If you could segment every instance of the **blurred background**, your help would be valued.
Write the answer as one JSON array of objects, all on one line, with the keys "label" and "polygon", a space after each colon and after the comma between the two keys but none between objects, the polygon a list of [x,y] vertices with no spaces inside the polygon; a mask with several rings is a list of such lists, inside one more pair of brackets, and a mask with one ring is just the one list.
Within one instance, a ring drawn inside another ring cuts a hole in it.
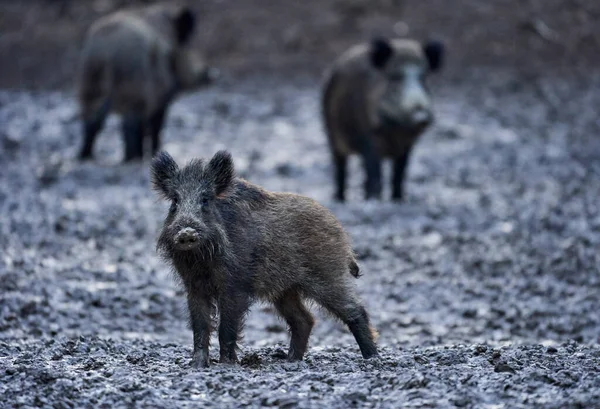
[{"label": "blurred background", "polygon": [[[374,35],[409,36],[421,39],[432,37],[443,39],[448,45],[448,66],[446,78],[461,77],[476,68],[507,69],[529,77],[541,72],[547,72],[583,76],[600,61],[600,2],[593,0],[497,0],[490,1],[460,0],[450,2],[445,0],[306,0],[302,1],[240,0],[181,1],[190,4],[199,14],[199,29],[195,44],[216,65],[235,76],[260,75],[319,75],[331,60],[353,43],[367,39]],[[61,88],[70,85],[75,71],[78,52],[86,28],[98,17],[121,8],[151,2],[138,0],[1,0],[0,5],[0,88]]]}]

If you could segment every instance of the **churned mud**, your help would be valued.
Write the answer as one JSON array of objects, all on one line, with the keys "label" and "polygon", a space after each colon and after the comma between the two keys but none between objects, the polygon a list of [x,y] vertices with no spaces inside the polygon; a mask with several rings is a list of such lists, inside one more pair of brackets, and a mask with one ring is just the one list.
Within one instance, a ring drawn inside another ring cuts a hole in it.
[{"label": "churned mud", "polygon": [[[2,2],[0,9],[0,223],[0,408],[241,407],[589,408],[600,407],[600,123],[599,24],[599,3],[593,0],[499,1],[306,0],[302,2],[255,0],[189,2],[201,13],[196,47],[225,73],[220,84],[181,99],[172,107],[164,133],[165,148],[180,162],[225,148],[232,152],[239,174],[267,188],[301,193],[319,200],[337,215],[351,235],[364,274],[356,283],[380,336],[381,358],[364,362],[347,328],[314,308],[317,320],[305,362],[286,363],[288,333],[269,305],[255,304],[248,317],[238,366],[218,365],[218,343],[213,339],[211,368],[195,371],[189,367],[193,337],[186,325],[185,296],[155,252],[155,237],[168,207],[149,188],[148,162],[123,165],[118,121],[112,116],[98,141],[95,161],[81,163],[75,160],[80,141],[77,107],[71,91],[81,37],[92,20],[127,4],[147,1],[99,0]],[[410,163],[404,204],[362,201],[363,176],[358,159],[351,162],[349,202],[343,205],[332,202],[331,164],[319,116],[319,74],[344,48],[375,35],[437,37],[448,45],[447,68],[430,83],[436,102],[437,123],[421,138]]]},{"label": "churned mud", "polygon": [[68,92],[0,91],[0,359],[0,407],[259,407],[511,407],[588,408],[600,405],[600,251],[600,144],[597,117],[599,77],[591,75],[583,80],[545,76],[520,81],[505,73],[474,70],[461,80],[433,82],[438,122],[419,142],[410,165],[404,204],[362,200],[360,161],[352,161],[348,204],[332,202],[331,166],[318,111],[318,80],[254,78],[240,82],[227,81],[204,92],[182,98],[172,107],[164,134],[165,148],[180,162],[227,148],[233,153],[239,174],[272,190],[292,191],[311,196],[332,209],[350,233],[364,274],[356,283],[380,335],[381,359],[364,362],[347,328],[315,309],[318,318],[305,363],[286,363],[287,330],[268,305],[256,304],[249,314],[238,367],[217,364],[218,343],[213,340],[211,368],[198,371],[190,369],[191,331],[187,328],[183,293],[155,252],[155,237],[168,205],[158,200],[149,185],[148,162],[121,165],[122,148],[117,118],[111,118],[97,144],[95,161],[83,163],[74,160],[80,141],[76,104]]}]

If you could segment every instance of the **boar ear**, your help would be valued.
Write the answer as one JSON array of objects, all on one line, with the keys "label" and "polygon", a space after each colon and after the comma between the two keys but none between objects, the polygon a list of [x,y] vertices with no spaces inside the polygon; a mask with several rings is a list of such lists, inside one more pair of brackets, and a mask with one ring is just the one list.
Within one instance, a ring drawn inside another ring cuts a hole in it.
[{"label": "boar ear", "polygon": [[429,65],[430,70],[433,72],[438,71],[442,67],[444,58],[445,50],[444,44],[439,41],[435,41],[431,40],[422,45],[423,51],[425,55]]},{"label": "boar ear", "polygon": [[383,69],[386,64],[392,56],[393,52],[393,49],[388,40],[382,37],[378,37],[373,39],[371,43],[370,56],[371,62],[373,66],[379,69]]},{"label": "boar ear", "polygon": [[163,151],[157,154],[152,161],[151,166],[151,177],[153,186],[156,191],[160,193],[166,198],[170,198],[172,195],[173,180],[179,171],[179,167],[171,156],[167,152]]},{"label": "boar ear", "polygon": [[231,184],[235,176],[234,164],[230,153],[224,150],[221,150],[216,153],[210,161],[208,165],[208,169],[213,179],[215,186],[215,192],[218,197],[223,194]]},{"label": "boar ear", "polygon": [[181,7],[181,9],[176,13],[174,22],[177,38],[178,44],[182,45],[186,44],[189,40],[195,28],[196,23],[196,19],[194,14],[190,8],[186,7]]}]

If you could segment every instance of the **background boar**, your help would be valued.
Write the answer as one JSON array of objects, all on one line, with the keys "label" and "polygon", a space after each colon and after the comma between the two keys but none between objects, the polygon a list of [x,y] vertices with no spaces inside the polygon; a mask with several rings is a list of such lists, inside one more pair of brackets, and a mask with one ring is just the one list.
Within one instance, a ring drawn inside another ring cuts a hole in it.
[{"label": "background boar", "polygon": [[359,269],[347,236],[339,222],[328,210],[311,199],[294,194],[269,192],[244,180],[235,178],[233,162],[229,153],[220,150],[209,162],[194,160],[181,170],[168,153],[162,152],[156,156],[152,164],[152,178],[155,189],[172,203],[158,240],[158,246],[164,258],[172,264],[185,286],[194,338],[193,366],[208,366],[208,352],[212,315],[217,307],[219,314],[220,362],[235,362],[237,343],[245,316],[253,300],[260,299],[271,302],[290,327],[291,341],[288,356],[289,360],[302,360],[315,319],[302,303],[304,298],[312,299],[347,324],[358,344],[364,358],[378,355],[367,313],[357,296],[352,280],[359,275]]},{"label": "background boar", "polygon": [[178,92],[195,88],[208,83],[214,78],[216,71],[207,67],[198,56],[187,45],[195,29],[195,16],[189,8],[178,5],[159,4],[143,8],[119,11],[100,19],[91,26],[87,34],[81,58],[78,86],[79,99],[82,111],[84,142],[79,155],[81,159],[91,158],[95,138],[102,128],[108,113],[112,110],[122,115],[122,132],[125,145],[125,161],[143,157],[143,139],[146,134],[150,135],[152,154],[160,147],[160,134],[168,107]]},{"label": "background boar", "polygon": [[382,158],[392,158],[393,165],[392,197],[397,200],[402,199],[405,170],[413,144],[433,119],[431,101],[425,82],[428,72],[437,70],[441,65],[444,49],[440,43],[432,42],[422,45],[416,41],[404,39],[388,40],[379,37],[370,44],[361,44],[350,49],[335,62],[326,81],[322,101],[323,118],[335,169],[336,200],[345,201],[347,157],[354,153],[361,154],[366,175],[365,198],[380,198],[382,189],[381,176]]}]

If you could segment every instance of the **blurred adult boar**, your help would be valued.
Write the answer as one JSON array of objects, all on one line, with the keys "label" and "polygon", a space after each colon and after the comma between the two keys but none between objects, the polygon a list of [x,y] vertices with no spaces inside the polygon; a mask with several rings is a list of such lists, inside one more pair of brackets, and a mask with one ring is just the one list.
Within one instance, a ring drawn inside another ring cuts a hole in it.
[{"label": "blurred adult boar", "polygon": [[152,155],[160,148],[160,133],[170,104],[179,92],[194,89],[212,82],[216,75],[216,70],[207,66],[189,46],[196,25],[194,12],[182,5],[165,3],[134,9],[122,10],[101,18],[90,27],[83,47],[78,82],[78,94],[83,122],[83,144],[79,156],[81,160],[91,158],[95,138],[102,128],[109,112],[113,111],[122,115],[122,134],[125,146],[125,161],[142,158],[144,153],[144,138],[150,136]]},{"label": "blurred adult boar", "polygon": [[433,120],[432,103],[426,83],[428,73],[438,70],[442,64],[444,48],[440,42],[429,42],[422,44],[413,40],[376,38],[369,44],[362,44],[352,47],[333,64],[326,81],[322,98],[322,112],[334,166],[335,199],[344,202],[347,168],[347,158],[354,153],[361,154],[366,175],[365,190],[366,199],[381,198],[382,187],[381,176],[382,159],[391,157],[393,164],[392,198],[399,201],[403,196],[403,181],[408,160],[413,146],[419,136]]},{"label": "blurred adult boar", "polygon": [[163,257],[172,265],[185,286],[194,341],[192,365],[196,367],[209,366],[209,341],[212,328],[212,317],[216,307],[220,316],[218,331],[221,362],[232,363],[237,360],[236,350],[245,317],[252,302],[258,299],[273,303],[279,314],[286,320],[291,332],[288,360],[302,360],[315,319],[304,305],[303,299],[314,300],[347,325],[354,336],[365,359],[377,356],[377,350],[367,313],[359,299],[352,281],[359,276],[359,269],[347,235],[332,213],[312,199],[295,194],[270,192],[235,176],[233,161],[229,153],[220,150],[209,162],[197,159],[180,169],[171,156],[161,151],[152,162],[152,178],[155,189],[172,203],[157,243]]}]

